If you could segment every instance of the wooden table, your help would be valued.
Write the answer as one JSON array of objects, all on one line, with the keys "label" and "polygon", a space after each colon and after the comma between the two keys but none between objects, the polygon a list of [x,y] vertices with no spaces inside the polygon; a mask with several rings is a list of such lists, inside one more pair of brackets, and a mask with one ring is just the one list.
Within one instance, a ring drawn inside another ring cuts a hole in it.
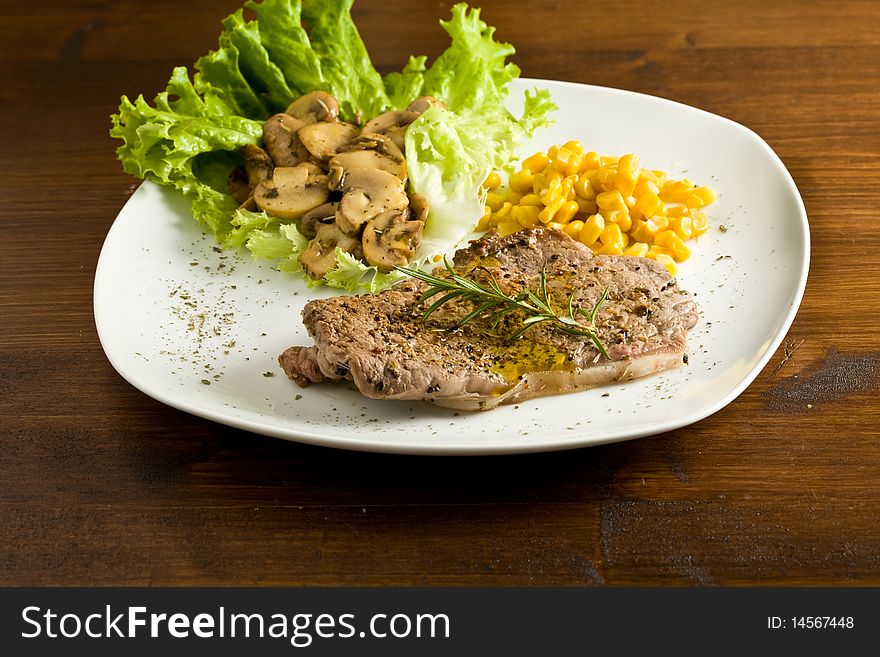
[{"label": "wooden table", "polygon": [[[140,393],[116,374],[99,347],[91,311],[91,288],[101,240],[137,183],[121,171],[106,131],[121,94],[151,96],[163,87],[172,66],[190,63],[216,44],[220,19],[238,6],[237,0],[89,2],[50,0],[39,5],[10,4],[0,17],[0,110],[2,190],[0,262],[0,585],[124,585],[880,585],[880,333],[878,213],[880,206],[880,17],[873,2],[744,1],[715,3],[679,0],[623,6],[594,2],[517,3],[486,0],[483,15],[516,47],[523,76],[577,81],[650,93],[701,107],[752,127],[781,155],[801,190],[809,214],[814,247],[807,293],[787,340],[758,378],[734,403],[697,425],[651,438],[564,453],[492,458],[402,457],[315,448],[249,434],[177,412]],[[354,15],[380,71],[400,67],[409,53],[439,54],[446,37],[436,26],[451,3],[361,2]]]}]

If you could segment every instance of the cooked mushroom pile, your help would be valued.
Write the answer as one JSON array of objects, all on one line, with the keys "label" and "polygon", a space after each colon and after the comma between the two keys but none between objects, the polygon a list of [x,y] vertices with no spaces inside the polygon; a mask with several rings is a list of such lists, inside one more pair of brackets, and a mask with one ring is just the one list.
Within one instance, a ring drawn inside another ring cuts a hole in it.
[{"label": "cooked mushroom pile", "polygon": [[406,193],[407,174],[404,152],[404,131],[423,111],[442,102],[428,96],[413,101],[405,111],[387,111],[361,126],[338,120],[339,106],[335,98],[321,90],[299,97],[283,112],[270,117],[264,124],[262,146],[248,144],[240,150],[245,163],[231,173],[229,180],[229,191],[243,207],[252,210],[258,209],[283,220],[295,220],[300,232],[311,241],[299,258],[309,276],[320,279],[335,266],[335,248],[340,248],[382,271],[407,264],[419,246],[429,208],[425,197]]}]

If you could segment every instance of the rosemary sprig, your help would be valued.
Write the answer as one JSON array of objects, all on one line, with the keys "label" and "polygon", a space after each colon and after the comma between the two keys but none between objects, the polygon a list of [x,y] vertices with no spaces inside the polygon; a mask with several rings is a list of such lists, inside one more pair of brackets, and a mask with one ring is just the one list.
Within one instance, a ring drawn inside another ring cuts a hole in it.
[{"label": "rosemary sprig", "polygon": [[[423,321],[447,302],[457,299],[470,302],[474,308],[456,322],[455,329],[478,317],[486,316],[492,328],[496,329],[507,316],[517,311],[523,311],[525,315],[519,328],[507,337],[511,341],[520,337],[533,327],[545,322],[552,322],[554,328],[566,334],[589,338],[604,358],[611,359],[599,336],[595,325],[597,314],[609,295],[607,287],[591,310],[574,307],[574,291],[569,295],[567,303],[567,314],[558,314],[552,307],[548,293],[546,271],[542,270],[539,290],[533,291],[527,288],[514,295],[505,293],[492,273],[485,268],[489,281],[485,284],[458,274],[444,257],[444,264],[449,276],[441,278],[414,268],[395,267],[400,271],[429,285],[428,289],[418,298],[419,305],[432,300],[421,316]],[[580,317],[587,319],[583,324]]]}]

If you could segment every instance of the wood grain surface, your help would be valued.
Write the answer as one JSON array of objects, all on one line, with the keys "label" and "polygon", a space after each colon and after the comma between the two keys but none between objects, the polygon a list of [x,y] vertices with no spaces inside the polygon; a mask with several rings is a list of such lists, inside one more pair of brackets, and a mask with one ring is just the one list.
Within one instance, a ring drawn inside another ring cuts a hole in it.
[{"label": "wood grain surface", "polygon": [[[122,172],[107,131],[121,94],[151,96],[163,88],[173,65],[188,64],[216,44],[220,19],[238,6],[237,0],[95,2],[48,0],[37,5],[6,3],[0,17],[0,188],[0,580],[5,585],[271,584],[276,585],[880,585],[880,302],[880,221],[880,15],[874,2],[771,1],[629,3],[586,2],[518,3],[487,0],[481,7],[501,38],[516,44],[523,75],[619,87],[681,101],[741,122],[762,135],[786,163],[803,194],[813,241],[811,273],[801,310],[784,344],[752,386],[728,407],[694,426],[651,438],[570,452],[495,458],[405,457],[358,453],[304,446],[234,430],[173,410],[141,394],[116,374],[99,347],[90,306],[94,272],[103,237],[137,182]],[[447,17],[450,2],[359,1],[354,16],[381,72],[400,67],[411,52],[437,56],[447,41],[435,21]]]}]

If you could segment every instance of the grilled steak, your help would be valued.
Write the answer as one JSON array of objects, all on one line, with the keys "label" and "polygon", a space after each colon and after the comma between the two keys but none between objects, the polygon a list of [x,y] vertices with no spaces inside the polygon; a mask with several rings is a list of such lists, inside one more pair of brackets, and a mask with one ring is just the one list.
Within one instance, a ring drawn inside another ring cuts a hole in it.
[{"label": "grilled steak", "polygon": [[506,237],[488,234],[454,255],[455,270],[478,280],[493,276],[507,293],[539,289],[542,272],[546,272],[548,296],[561,315],[573,291],[573,306],[592,310],[607,287],[608,295],[596,318],[597,331],[611,359],[603,357],[589,338],[564,334],[547,323],[538,324],[513,342],[507,338],[521,325],[522,315],[509,315],[501,326],[494,327],[481,316],[455,329],[456,320],[473,308],[467,301],[450,301],[423,320],[417,301],[427,285],[413,279],[377,295],[345,296],[308,302],[303,311],[303,322],[316,345],[290,347],[278,359],[288,376],[301,385],[327,380],[352,382],[362,394],[375,399],[422,400],[464,410],[485,410],[539,396],[584,389],[616,381],[626,381],[680,365],[686,358],[686,334],[697,322],[697,309],[689,294],[681,289],[663,266],[650,259],[616,256],[594,256],[588,248],[560,232],[535,227]]}]

